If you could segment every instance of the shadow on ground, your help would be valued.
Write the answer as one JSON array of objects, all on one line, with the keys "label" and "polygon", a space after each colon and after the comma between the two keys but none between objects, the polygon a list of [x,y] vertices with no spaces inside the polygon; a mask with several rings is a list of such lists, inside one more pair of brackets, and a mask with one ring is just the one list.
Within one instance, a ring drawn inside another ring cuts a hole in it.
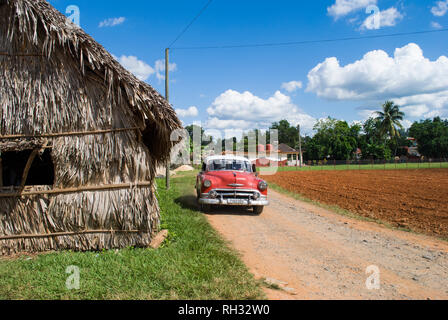
[{"label": "shadow on ground", "polygon": [[233,206],[235,207],[229,206],[225,206],[227,207],[219,207],[215,208],[208,212],[207,213],[207,214],[212,215],[224,215],[243,216],[257,216],[253,213],[252,209],[248,209],[244,207],[238,206]]},{"label": "shadow on ground", "polygon": [[175,203],[179,205],[183,208],[185,209],[194,210],[198,211],[200,209],[197,203],[197,200],[195,196],[193,195],[185,195],[175,199]]},{"label": "shadow on ground", "polygon": [[[211,210],[206,213],[212,215],[223,215],[246,216],[255,216],[252,210],[243,207],[237,206],[227,206],[223,207],[215,207]],[[185,195],[175,199],[175,203],[176,203],[185,209],[199,211],[200,209],[197,203],[197,198],[193,195]]]}]

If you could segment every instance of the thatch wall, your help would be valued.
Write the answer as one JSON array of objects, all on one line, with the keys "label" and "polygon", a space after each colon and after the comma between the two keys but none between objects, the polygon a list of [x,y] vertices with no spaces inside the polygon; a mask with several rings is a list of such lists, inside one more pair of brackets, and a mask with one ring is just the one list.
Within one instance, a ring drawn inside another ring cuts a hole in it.
[{"label": "thatch wall", "polygon": [[[129,246],[148,246],[154,231],[157,230],[159,221],[157,201],[151,188],[136,188],[131,190],[127,189],[110,191],[85,192],[59,195],[38,195],[19,198],[9,198],[1,200],[2,204],[0,208],[0,231],[3,236],[20,235],[38,235],[66,233],[69,235],[45,237],[16,238],[0,241],[0,254],[11,254],[17,252],[33,252],[68,249],[75,250],[97,250],[115,248],[123,248]],[[51,188],[41,187],[33,190],[43,190]],[[88,233],[84,231],[101,231],[97,233]],[[116,232],[108,232],[112,229]]]},{"label": "thatch wall", "polygon": [[[103,190],[5,197],[0,197],[0,237],[23,235],[23,238],[0,240],[0,253],[65,249],[86,250],[132,246],[146,246],[158,227],[159,210],[155,192],[154,180],[156,167],[168,158],[173,145],[169,139],[172,131],[180,127],[180,123],[172,107],[150,86],[138,80],[114,60],[110,54],[80,29],[66,21],[65,17],[43,0],[6,0],[6,4],[0,6],[0,151],[9,151],[45,143],[50,149],[55,168],[55,186],[34,187],[25,191],[48,190],[60,190],[104,186]],[[27,235],[57,234],[66,232],[74,234],[26,238]],[[34,138],[23,137],[13,140],[11,135],[34,136]],[[146,186],[130,187],[141,182]],[[115,189],[114,185],[131,185]],[[118,132],[97,133],[114,129]],[[50,136],[55,133],[63,133],[59,136]],[[66,133],[84,133],[71,135]]]}]

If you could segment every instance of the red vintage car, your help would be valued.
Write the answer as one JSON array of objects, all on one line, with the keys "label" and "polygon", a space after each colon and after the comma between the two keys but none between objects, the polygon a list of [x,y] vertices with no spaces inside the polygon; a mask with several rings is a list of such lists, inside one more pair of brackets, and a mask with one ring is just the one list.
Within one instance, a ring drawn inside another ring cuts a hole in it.
[{"label": "red vintage car", "polygon": [[253,208],[253,212],[258,215],[261,214],[265,206],[270,205],[267,199],[268,191],[268,184],[263,180],[259,178],[256,170],[256,166],[251,164],[249,160],[243,157],[229,156],[213,156],[206,159],[203,164],[202,171],[197,175],[196,185],[197,197],[202,211],[207,212],[214,206],[243,206]]}]

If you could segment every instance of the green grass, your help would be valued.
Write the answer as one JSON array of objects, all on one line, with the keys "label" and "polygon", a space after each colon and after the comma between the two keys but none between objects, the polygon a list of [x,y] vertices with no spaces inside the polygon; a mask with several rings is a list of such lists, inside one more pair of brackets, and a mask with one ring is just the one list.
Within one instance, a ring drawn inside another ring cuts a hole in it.
[{"label": "green grass", "polygon": [[[186,174],[172,180],[172,189],[167,192],[159,180],[159,199],[162,212],[162,227],[169,230],[169,238],[159,250],[147,249],[129,249],[82,253],[66,252],[52,253],[33,256],[23,256],[16,259],[0,258],[0,299],[206,299],[257,299],[264,298],[260,281],[255,280],[233,250],[229,248],[209,224],[204,216],[195,209],[192,197],[188,195],[193,188],[194,178],[192,174]],[[80,268],[80,290],[68,290],[65,285],[68,275],[65,271],[70,264]]]},{"label": "green grass", "polygon": [[[277,172],[290,171],[312,171],[335,170],[381,170],[416,169],[444,169],[448,168],[448,162],[435,162],[431,163],[401,163],[393,164],[395,163],[379,164],[364,164],[360,165],[354,164],[350,164],[334,165],[330,164],[326,165],[306,166],[301,168],[299,167],[281,167],[277,168]],[[259,172],[265,172],[275,170],[274,168],[259,168]]]}]

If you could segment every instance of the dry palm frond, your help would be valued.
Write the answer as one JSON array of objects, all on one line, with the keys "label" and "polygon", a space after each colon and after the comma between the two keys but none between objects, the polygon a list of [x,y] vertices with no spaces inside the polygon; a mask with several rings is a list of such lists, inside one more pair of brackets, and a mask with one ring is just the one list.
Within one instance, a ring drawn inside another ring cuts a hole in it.
[{"label": "dry palm frond", "polygon": [[[132,128],[142,129],[95,134],[49,137],[45,139],[45,145],[51,147],[52,160],[55,166],[55,188],[63,189],[83,186],[108,185],[127,183],[151,182],[150,187],[55,195],[41,195],[0,199],[0,236],[44,234],[85,230],[140,230],[140,234],[112,233],[88,234],[7,240],[0,240],[0,254],[18,251],[39,251],[59,249],[85,250],[147,245],[152,235],[158,229],[159,212],[154,183],[156,168],[169,158],[173,144],[170,140],[171,133],[182,126],[174,110],[165,99],[149,85],[139,80],[124,68],[99,44],[44,0],[0,0],[0,136],[22,135],[35,136],[58,133],[95,131]],[[0,138],[0,152],[19,151],[43,146],[44,142],[39,138],[8,140]]]},{"label": "dry palm frond", "polygon": [[2,107],[1,134],[25,134],[62,132],[66,130],[80,130],[118,128],[128,125],[151,129],[152,136],[163,148],[151,153],[155,161],[163,161],[168,158],[171,145],[170,133],[181,126],[175,112],[165,99],[149,85],[139,80],[117,62],[103,47],[44,0],[7,0],[5,4],[0,6],[0,51],[7,55],[0,55],[1,70],[0,85],[0,100]]}]

